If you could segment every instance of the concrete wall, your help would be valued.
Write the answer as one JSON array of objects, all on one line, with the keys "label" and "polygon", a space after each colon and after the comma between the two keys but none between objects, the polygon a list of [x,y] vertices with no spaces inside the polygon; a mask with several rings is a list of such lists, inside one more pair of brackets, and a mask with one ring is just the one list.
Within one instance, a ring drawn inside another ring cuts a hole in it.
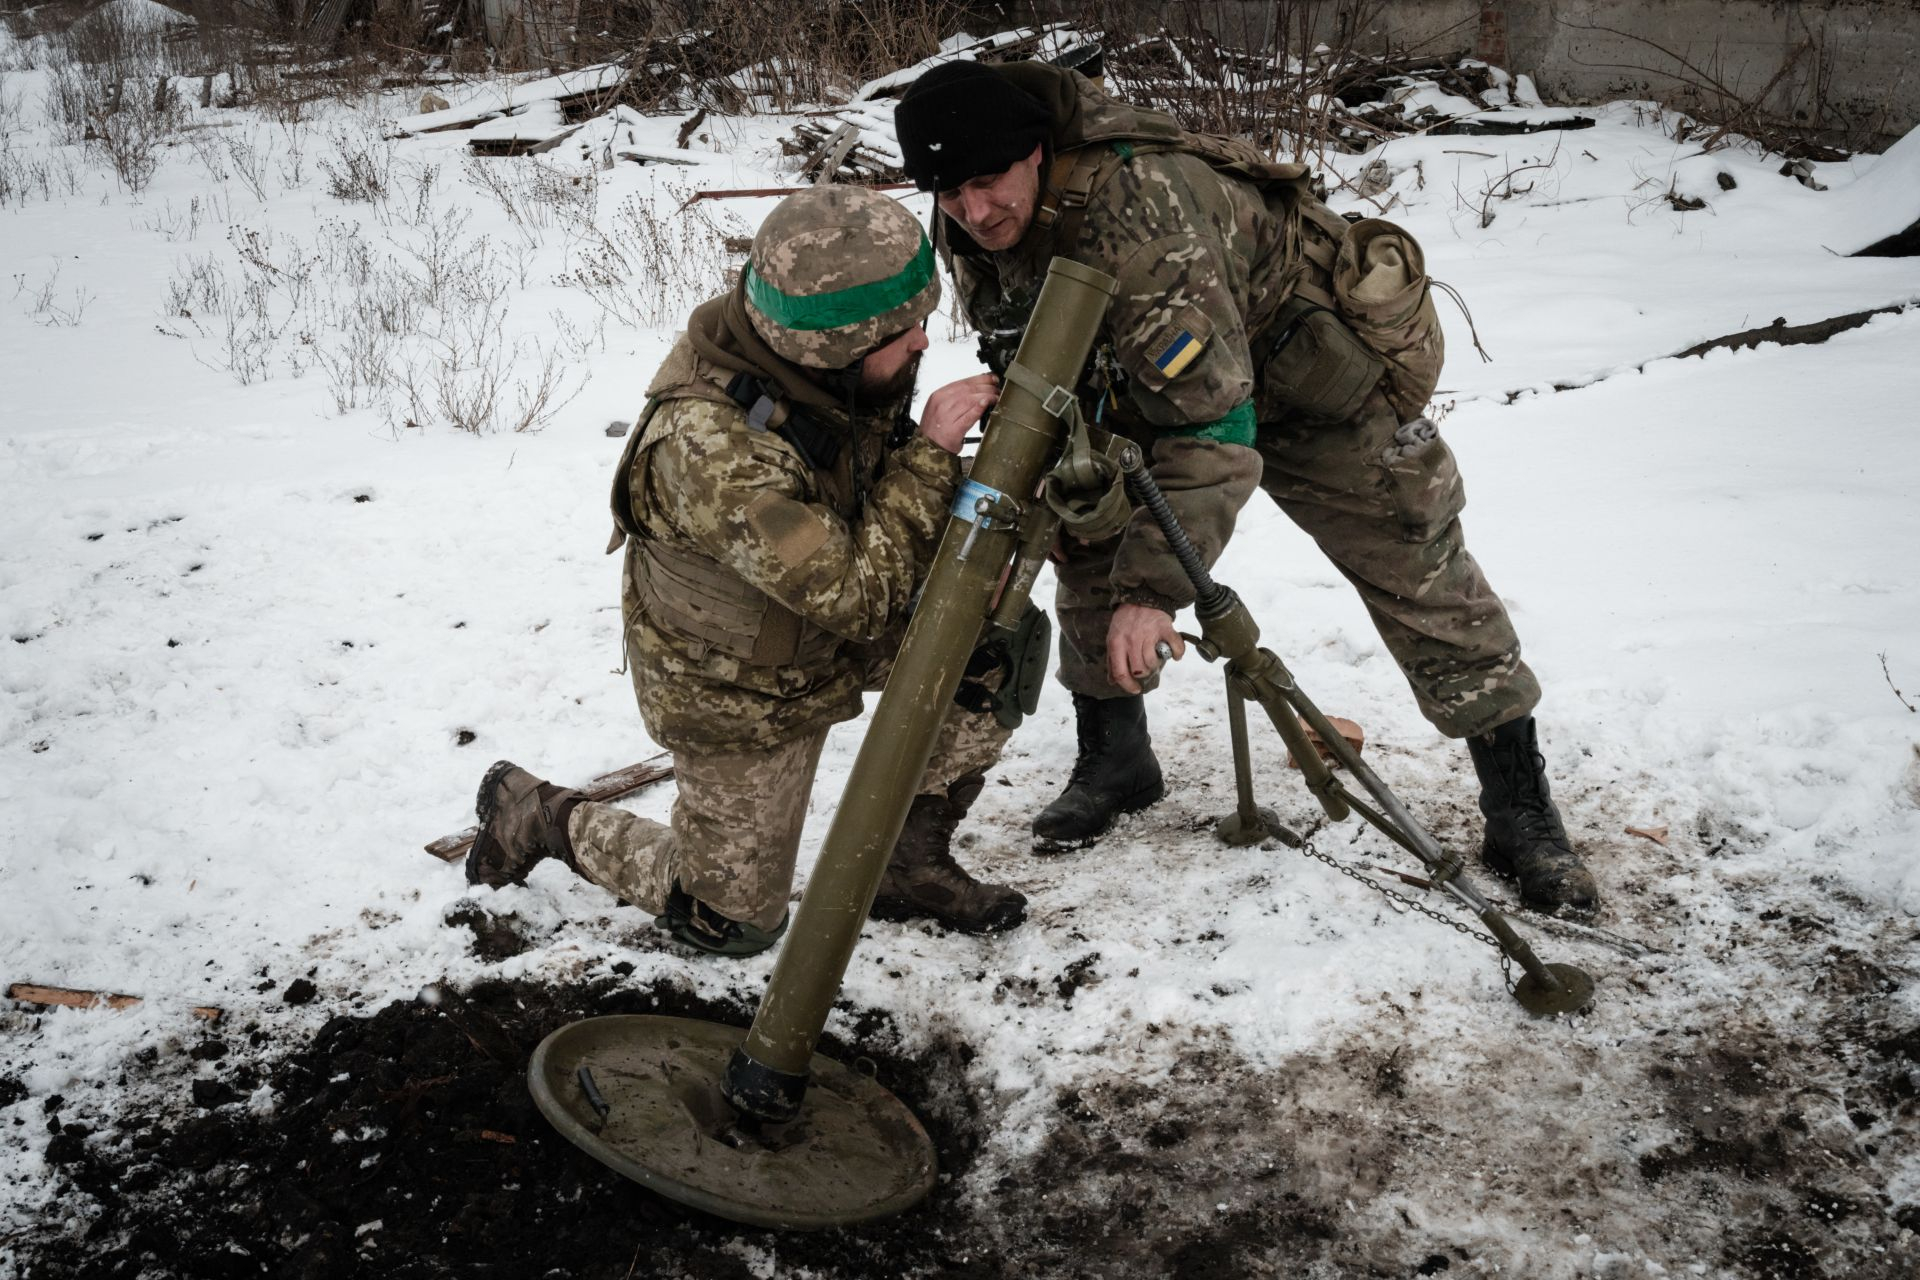
[{"label": "concrete wall", "polygon": [[1487,4],[1489,29],[1504,24],[1511,65],[1533,71],[1544,91],[1561,98],[1599,99],[1626,96],[1690,99],[1708,110],[1759,100],[1773,119],[1847,136],[1854,143],[1889,142],[1920,124],[1920,0],[1505,0]]},{"label": "concrete wall", "polygon": [[[1266,0],[1262,3],[1204,0],[1165,4],[1142,0],[1137,9],[1153,13],[1172,31],[1201,25],[1230,42],[1258,43],[1269,32],[1296,48],[1303,13],[1311,39],[1334,43],[1349,32],[1360,46],[1435,53],[1468,49],[1508,69],[1530,74],[1549,97],[1572,102],[1643,96],[1714,111],[1763,97],[1769,116],[1855,144],[1885,145],[1920,124],[1920,0]],[[1044,0],[1035,7],[1048,17],[1070,17],[1088,6],[1068,0]]]}]

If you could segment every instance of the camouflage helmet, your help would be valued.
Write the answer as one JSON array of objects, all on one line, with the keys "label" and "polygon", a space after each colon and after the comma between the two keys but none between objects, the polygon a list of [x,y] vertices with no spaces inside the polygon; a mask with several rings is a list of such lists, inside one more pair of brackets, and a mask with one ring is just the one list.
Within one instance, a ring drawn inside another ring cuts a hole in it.
[{"label": "camouflage helmet", "polygon": [[879,193],[857,186],[825,185],[790,195],[773,210],[755,236],[743,281],[747,312],[756,331],[782,359],[819,370],[847,367],[929,315],[939,302],[940,290],[931,247],[917,220],[901,205]]}]

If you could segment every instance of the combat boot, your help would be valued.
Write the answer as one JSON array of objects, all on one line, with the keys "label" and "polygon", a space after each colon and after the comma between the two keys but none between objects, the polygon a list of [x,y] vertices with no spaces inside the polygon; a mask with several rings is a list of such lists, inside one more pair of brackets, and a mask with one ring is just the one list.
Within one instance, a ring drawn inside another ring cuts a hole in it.
[{"label": "combat boot", "polygon": [[777,943],[788,927],[790,916],[785,914],[772,929],[762,929],[748,922],[731,919],[690,894],[675,879],[669,892],[664,912],[655,918],[655,925],[683,943],[704,952],[731,957],[748,957],[769,949]]},{"label": "combat boot", "polygon": [[1013,888],[978,881],[953,859],[951,845],[955,830],[984,785],[984,776],[975,773],[950,784],[947,795],[922,795],[915,798],[870,910],[872,918],[895,921],[929,917],[951,928],[974,934],[1009,930],[1025,920],[1026,898]]},{"label": "combat boot", "polygon": [[1487,822],[1482,859],[1497,874],[1518,880],[1523,901],[1530,907],[1549,912],[1565,906],[1580,911],[1592,910],[1598,898],[1595,882],[1572,847],[1551,796],[1543,758],[1538,750],[1535,720],[1529,715],[1466,740],[1481,785],[1480,808]]},{"label": "combat boot", "polygon": [[1151,748],[1143,694],[1101,699],[1077,694],[1073,695],[1079,748],[1066,790],[1037,815],[1033,821],[1034,847],[1037,852],[1057,852],[1090,844],[1110,828],[1118,815],[1146,808],[1165,796],[1162,772]]},{"label": "combat boot", "polygon": [[586,798],[578,791],[545,782],[509,761],[497,761],[484,775],[475,802],[480,829],[465,864],[468,882],[496,888],[524,883],[532,867],[545,857],[557,857],[577,871],[566,827],[572,809]]}]

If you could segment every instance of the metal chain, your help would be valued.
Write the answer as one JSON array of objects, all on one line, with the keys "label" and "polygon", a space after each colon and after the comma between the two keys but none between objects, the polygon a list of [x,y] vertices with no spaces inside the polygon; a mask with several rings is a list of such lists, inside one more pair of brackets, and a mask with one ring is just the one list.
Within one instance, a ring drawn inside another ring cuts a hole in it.
[{"label": "metal chain", "polygon": [[1515,984],[1511,974],[1512,959],[1495,938],[1460,919],[1437,911],[1419,900],[1391,888],[1354,866],[1317,849],[1310,839],[1302,839],[1297,849],[1303,855],[1323,863],[1381,894],[1392,902],[1402,905],[1390,907],[1398,914],[1406,914],[1408,910],[1420,913],[1464,935],[1478,940],[1494,948],[1501,958],[1503,982],[1510,993]]}]

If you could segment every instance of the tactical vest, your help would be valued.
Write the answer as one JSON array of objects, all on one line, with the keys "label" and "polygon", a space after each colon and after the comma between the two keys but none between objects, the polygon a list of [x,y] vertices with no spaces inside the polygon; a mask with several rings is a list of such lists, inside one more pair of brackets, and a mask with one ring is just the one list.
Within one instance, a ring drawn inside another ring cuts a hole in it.
[{"label": "tactical vest", "polygon": [[649,449],[663,437],[650,429],[661,406],[675,399],[704,399],[746,410],[749,430],[770,430],[785,437],[813,470],[816,489],[819,470],[833,466],[841,442],[795,420],[755,382],[742,376],[724,391],[706,379],[692,378],[654,394],[628,439],[615,474],[610,503],[616,529],[607,551],[627,545],[627,579],[634,607],[653,625],[700,657],[714,650],[753,667],[813,667],[831,658],[843,639],[809,622],[740,577],[727,566],[690,545],[659,539],[646,527],[651,510],[648,485]]}]

